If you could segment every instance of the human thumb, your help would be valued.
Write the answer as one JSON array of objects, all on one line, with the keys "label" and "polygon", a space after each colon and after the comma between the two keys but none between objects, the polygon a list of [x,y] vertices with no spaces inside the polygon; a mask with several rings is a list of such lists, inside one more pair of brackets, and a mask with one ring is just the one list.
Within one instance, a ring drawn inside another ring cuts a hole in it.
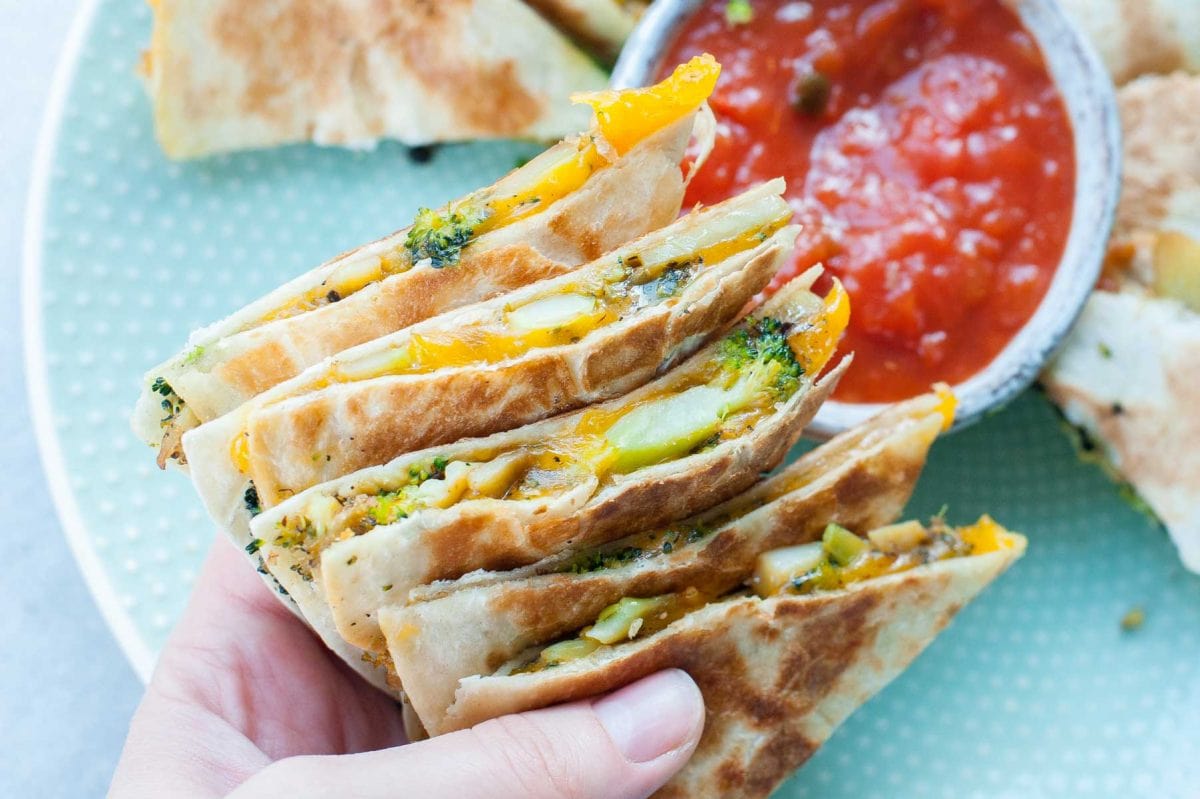
[{"label": "human thumb", "polygon": [[255,799],[285,795],[292,799],[322,796],[352,796],[358,799],[394,799],[405,797],[439,799],[557,799],[645,799],[684,765],[699,740],[704,720],[703,700],[694,682],[684,671],[668,670],[643,679],[604,697],[493,719],[473,728],[407,746],[355,755],[298,757],[277,761],[244,783],[231,795],[231,799]]}]

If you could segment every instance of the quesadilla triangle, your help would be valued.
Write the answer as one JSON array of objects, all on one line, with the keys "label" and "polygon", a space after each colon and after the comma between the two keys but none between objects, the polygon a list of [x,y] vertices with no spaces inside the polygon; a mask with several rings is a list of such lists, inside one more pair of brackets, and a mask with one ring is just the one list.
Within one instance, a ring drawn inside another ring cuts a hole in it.
[{"label": "quesadilla triangle", "polygon": [[686,182],[679,165],[695,125],[701,154],[711,147],[711,115],[705,103],[720,70],[715,61],[698,57],[655,87],[620,93],[626,104],[611,102],[611,92],[580,96],[581,103],[602,104],[604,119],[585,133],[568,138],[493,184],[434,211],[421,209],[411,226],[340,256],[282,286],[218,323],[194,333],[183,351],[147,373],[132,423],[139,437],[159,449],[159,463],[181,458],[180,438],[184,432],[225,413],[331,355],[442,313],[569,271],[677,218]]},{"label": "quesadilla triangle", "polygon": [[649,526],[679,520],[738,494],[779,463],[838,380],[849,358],[818,382],[848,321],[849,309],[845,291],[837,283],[824,300],[809,290],[819,271],[815,269],[789,283],[757,313],[669,373],[624,397],[505,433],[414,453],[309,490],[256,517],[251,528],[269,569],[294,596],[312,590],[325,596],[340,634],[353,645],[378,653],[386,652],[375,611],[420,585],[482,569],[503,569],[533,563],[567,546],[599,543],[626,534],[636,521]]},{"label": "quesadilla triangle", "polygon": [[529,651],[489,675],[463,679],[442,731],[460,730],[497,716],[596,695],[667,667],[683,668],[698,682],[708,715],[700,742],[686,767],[654,795],[660,799],[716,797],[746,799],[766,797],[810,756],[853,711],[904,670],[963,606],[1025,552],[1025,540],[985,517],[957,531],[936,520],[928,527],[914,521],[873,531],[865,538],[832,524],[821,542],[764,553],[751,581],[755,590],[714,597],[694,588],[664,595],[625,598],[601,612],[592,624],[554,644]]},{"label": "quesadilla triangle", "polygon": [[410,592],[409,601],[380,609],[379,620],[395,670],[401,675],[406,694],[429,731],[439,733],[461,678],[490,673],[531,647],[553,642],[590,623],[608,606],[627,596],[653,596],[694,588],[714,597],[741,587],[762,551],[812,542],[833,520],[851,529],[872,529],[894,521],[906,503],[923,466],[930,445],[952,417],[951,403],[932,394],[903,403],[808,453],[780,473],[722,505],[670,526],[643,531],[600,547],[566,552],[525,568],[503,573],[474,573],[456,581],[430,585]]},{"label": "quesadilla triangle", "polygon": [[186,434],[184,441],[193,479],[214,518],[228,530],[246,529],[245,495],[251,479],[260,504],[266,508],[303,489],[426,447],[510,429],[634,389],[683,358],[734,321],[756,294],[766,286],[789,253],[798,228],[785,226],[793,211],[780,195],[783,181],[773,181],[717,206],[695,212],[572,273],[446,314],[344,352],[268,391],[229,414]]},{"label": "quesadilla triangle", "polygon": [[319,4],[287,0],[151,0],[155,25],[141,67],[153,103],[156,134],[167,156],[178,159],[300,142],[361,148],[387,138],[413,145],[487,138],[553,138],[578,127],[581,119],[567,101],[570,91],[603,87],[608,78],[592,60],[526,5],[516,0],[444,0],[435,4],[407,0],[325,0]]}]

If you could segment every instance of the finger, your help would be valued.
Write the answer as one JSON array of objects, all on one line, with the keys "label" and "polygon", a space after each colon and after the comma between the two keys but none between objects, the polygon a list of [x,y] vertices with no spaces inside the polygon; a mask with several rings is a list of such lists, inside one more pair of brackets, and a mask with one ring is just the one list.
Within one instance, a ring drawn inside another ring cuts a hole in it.
[{"label": "finger", "polygon": [[703,700],[694,682],[684,671],[667,670],[641,680],[603,698],[499,718],[470,729],[399,748],[350,756],[293,758],[276,762],[231,793],[231,799],[259,799],[285,795],[292,799],[335,795],[369,799],[425,798],[438,799],[644,799],[664,784],[688,760],[699,738],[704,720]]}]

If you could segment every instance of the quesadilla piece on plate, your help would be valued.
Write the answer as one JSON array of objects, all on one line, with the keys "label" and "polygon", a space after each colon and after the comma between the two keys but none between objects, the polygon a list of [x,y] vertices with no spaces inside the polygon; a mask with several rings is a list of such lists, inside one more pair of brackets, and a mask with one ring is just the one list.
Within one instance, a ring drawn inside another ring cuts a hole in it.
[{"label": "quesadilla piece on plate", "polygon": [[[1200,317],[1176,301],[1129,292],[1095,291],[1065,347],[1042,378],[1051,399],[1060,407],[1067,420],[1085,431],[1088,443],[1099,447],[1104,462],[1130,483],[1166,526],[1187,569],[1200,573],[1200,395]],[[1196,260],[1196,274],[1200,277],[1200,260]]]},{"label": "quesadilla piece on plate", "polygon": [[1181,70],[1200,71],[1200,5],[1193,0],[1059,0],[1065,11],[1095,44],[1115,82],[1121,85],[1141,75]]},{"label": "quesadilla piece on plate", "polygon": [[679,165],[695,121],[701,154],[711,142],[711,114],[704,104],[720,69],[712,59],[696,59],[655,87],[620,93],[614,100],[611,91],[579,98],[603,111],[604,119],[586,133],[570,137],[493,184],[434,211],[421,210],[413,225],[341,256],[293,280],[218,323],[194,333],[186,349],[147,373],[134,417],[134,429],[142,439],[158,448],[160,463],[183,456],[179,441],[184,432],[219,416],[333,354],[439,314],[568,271],[677,218],[685,183]]},{"label": "quesadilla piece on plate", "polygon": [[408,601],[380,609],[379,620],[395,670],[401,675],[406,694],[429,732],[439,734],[460,679],[490,673],[531,647],[546,644],[582,627],[624,596],[652,596],[694,588],[714,597],[734,590],[746,580],[760,552],[815,541],[833,520],[851,529],[873,529],[895,520],[909,498],[932,442],[952,417],[948,402],[931,394],[897,405],[860,427],[844,433],[807,454],[774,477],[722,505],[669,527],[640,532],[597,548],[565,552],[528,567],[505,573],[474,573],[456,581],[430,585],[412,592]]},{"label": "quesadilla piece on plate", "polygon": [[1082,431],[1082,440],[1115,477],[1127,480],[1168,529],[1186,568],[1200,573],[1200,416],[1200,386],[1195,378],[1200,369],[1200,145],[1200,76],[1143,77],[1119,90],[1119,98],[1125,135],[1125,173],[1118,221],[1101,290],[1094,292],[1062,350],[1042,375],[1043,384],[1068,421]]},{"label": "quesadilla piece on plate", "polygon": [[838,525],[829,525],[820,541],[763,553],[748,579],[754,590],[712,596],[695,587],[657,596],[626,597],[601,611],[591,624],[553,644],[532,648],[491,674],[463,679],[447,715],[444,731],[468,728],[486,719],[595,695],[667,667],[683,668],[697,681],[706,703],[707,719],[698,748],[682,771],[657,793],[656,797],[735,797],[746,799],[765,797],[814,753],[840,723],[904,669],[964,605],[1023,553],[1026,541],[985,516],[972,525],[955,530],[936,519],[929,526],[908,522],[870,531],[865,539]]},{"label": "quesadilla piece on plate", "polygon": [[604,87],[606,74],[586,55],[525,4],[514,0],[328,0],[319,4],[285,0],[152,0],[154,27],[141,67],[153,102],[156,133],[166,155],[178,159],[306,141],[352,147],[370,146],[381,139],[396,139],[411,145],[485,138],[556,138],[584,121],[567,100],[571,92]]},{"label": "quesadilla piece on plate", "polygon": [[426,321],[342,353],[261,394],[237,410],[185,434],[184,443],[192,477],[213,518],[229,531],[245,530],[245,496],[251,478],[259,502],[266,508],[303,489],[426,447],[512,428],[632,390],[696,349],[711,336],[725,329],[768,283],[789,252],[798,229],[785,226],[793,211],[781,197],[782,181],[773,181],[721,204],[695,212],[576,271]]},{"label": "quesadilla piece on plate", "polygon": [[527,0],[529,5],[558,28],[565,32],[586,49],[608,64],[615,62],[625,41],[632,32],[648,3],[637,0]]},{"label": "quesadilla piece on plate", "polygon": [[375,611],[421,584],[460,576],[477,569],[505,569],[535,562],[569,545],[597,544],[626,533],[633,524],[654,525],[681,519],[739,493],[780,462],[837,381],[849,359],[822,380],[816,379],[831,359],[849,316],[848,298],[838,283],[823,300],[809,290],[818,268],[794,280],[741,325],[664,376],[619,399],[511,431],[403,456],[384,466],[368,469],[310,489],[256,517],[251,528],[269,570],[295,598],[316,592],[328,602],[340,634],[352,644],[377,653],[386,652]]}]

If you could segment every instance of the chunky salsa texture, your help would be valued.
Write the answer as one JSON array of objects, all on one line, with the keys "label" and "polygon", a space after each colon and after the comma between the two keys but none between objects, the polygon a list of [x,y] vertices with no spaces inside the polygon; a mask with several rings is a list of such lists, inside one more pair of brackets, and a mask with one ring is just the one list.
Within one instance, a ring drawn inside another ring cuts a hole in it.
[{"label": "chunky salsa texture", "polygon": [[788,180],[788,199],[804,227],[792,263],[781,271],[771,289],[817,262],[845,284],[855,308],[843,348],[858,355],[834,396],[849,402],[894,401],[924,392],[933,381],[961,382],[986,366],[1034,313],[1049,286],[1066,241],[1072,217],[1075,165],[1070,120],[1037,46],[1011,10],[998,0],[750,0],[750,11],[730,15],[727,0],[711,0],[687,22],[662,63],[672,66],[704,51],[714,54],[724,69],[710,101],[720,124],[714,151],[689,188],[687,203],[712,203],[780,174]]}]

